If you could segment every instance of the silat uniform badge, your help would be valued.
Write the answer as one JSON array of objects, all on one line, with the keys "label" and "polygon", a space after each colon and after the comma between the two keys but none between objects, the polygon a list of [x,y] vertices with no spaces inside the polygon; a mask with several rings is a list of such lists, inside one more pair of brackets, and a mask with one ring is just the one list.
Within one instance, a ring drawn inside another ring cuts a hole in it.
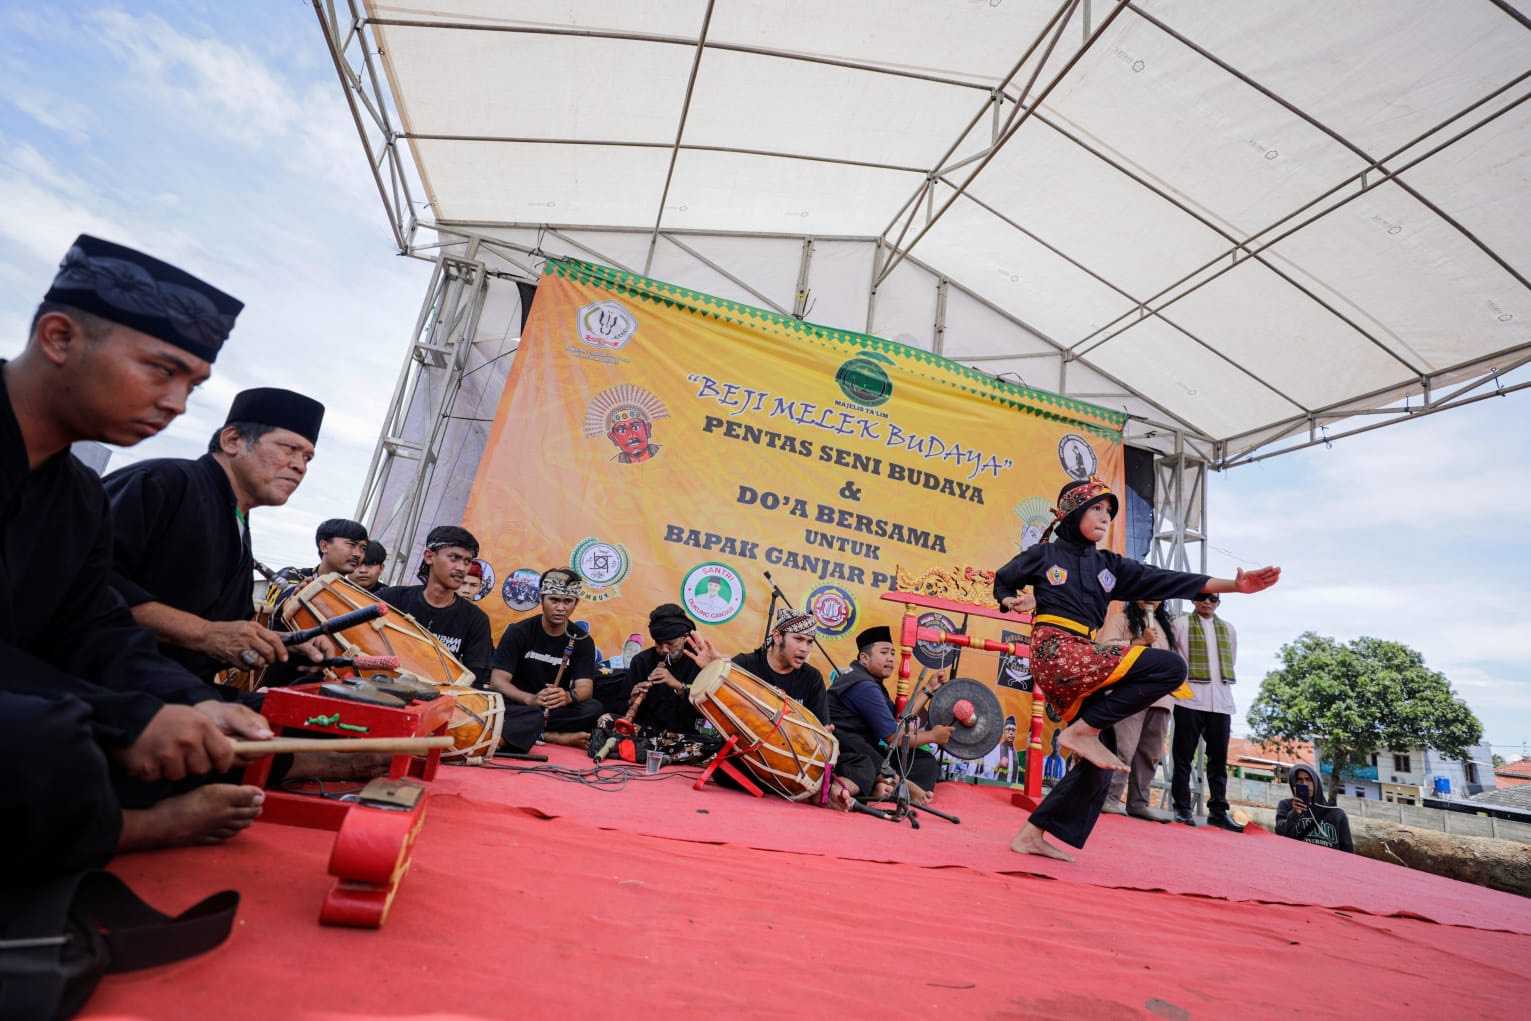
[{"label": "silat uniform badge", "polygon": [[1064,568],[1058,565],[1054,565],[1045,572],[1045,576],[1050,585],[1057,586],[1063,585],[1067,582],[1068,576],[1068,571]]},{"label": "silat uniform badge", "polygon": [[1116,582],[1115,575],[1108,569],[1102,569],[1098,576],[1099,583],[1104,592],[1109,593],[1113,590]]}]

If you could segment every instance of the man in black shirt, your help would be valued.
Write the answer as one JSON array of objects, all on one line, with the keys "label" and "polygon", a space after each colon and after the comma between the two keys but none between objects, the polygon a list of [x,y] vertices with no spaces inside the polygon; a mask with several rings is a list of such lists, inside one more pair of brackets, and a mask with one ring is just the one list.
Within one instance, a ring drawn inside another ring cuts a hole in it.
[{"label": "man in black shirt", "polygon": [[678,604],[668,603],[656,607],[649,616],[649,632],[655,644],[635,655],[628,667],[634,682],[631,694],[632,700],[642,699],[632,721],[640,728],[685,733],[695,730],[699,715],[689,699],[689,686],[701,669],[684,652],[687,639],[695,630],[695,624]]},{"label": "man in black shirt", "polygon": [[545,714],[545,742],[584,747],[603,710],[594,697],[595,645],[588,633],[576,633],[569,628],[570,617],[582,594],[582,578],[570,568],[554,568],[544,572],[540,580],[541,613],[506,627],[494,654],[489,684],[511,704],[542,707]]},{"label": "man in black shirt", "polygon": [[387,557],[387,548],[380,542],[369,539],[366,544],[361,563],[351,574],[350,581],[366,591],[375,594],[381,587],[380,576]]},{"label": "man in black shirt", "polygon": [[457,594],[467,566],[477,555],[480,546],[471,532],[457,526],[437,526],[428,535],[419,572],[424,582],[418,585],[381,587],[374,595],[410,615],[434,636],[474,674],[475,684],[481,686],[488,680],[491,651],[490,625],[486,612]]},{"label": "man in black shirt", "polygon": [[69,453],[70,443],[89,439],[128,447],[159,432],[185,410],[188,394],[204,379],[242,304],[175,267],[121,246],[83,235],[72,246],[33,320],[26,347],[18,359],[0,364],[0,818],[6,819],[8,840],[0,841],[0,881],[26,883],[39,877],[100,866],[117,851],[226,840],[256,817],[263,794],[257,788],[213,783],[173,796],[155,784],[227,769],[235,759],[226,732],[261,740],[271,735],[265,721],[245,708],[220,702],[209,687],[158,652],[152,635],[137,625],[109,584],[113,558],[109,503],[98,479]]},{"label": "man in black shirt", "polygon": [[278,635],[254,622],[252,591],[253,564],[249,514],[256,507],[284,505],[304,478],[317,442],[325,407],[308,397],[286,390],[262,388],[241,392],[232,403],[225,423],[211,438],[207,454],[196,460],[160,459],[139,462],[109,474],[102,482],[112,505],[114,544],[113,588],[123,597],[137,622],[157,635],[163,652],[209,683],[224,666],[259,666],[288,659]]},{"label": "man in black shirt", "polygon": [[[818,624],[812,615],[783,607],[778,610],[765,646],[752,652],[734,655],[732,662],[801,703],[820,723],[833,730],[827,692],[821,672],[806,663],[815,646]],[[851,800],[870,792],[850,776],[840,773],[835,776],[831,792],[831,805],[840,810],[849,809]],[[694,636],[688,642],[688,654],[700,667],[722,657],[707,639]],[[714,775],[719,783],[730,784],[724,773]],[[872,763],[871,772],[875,775],[877,763]],[[847,752],[842,748],[842,754],[857,755],[854,751]]]}]

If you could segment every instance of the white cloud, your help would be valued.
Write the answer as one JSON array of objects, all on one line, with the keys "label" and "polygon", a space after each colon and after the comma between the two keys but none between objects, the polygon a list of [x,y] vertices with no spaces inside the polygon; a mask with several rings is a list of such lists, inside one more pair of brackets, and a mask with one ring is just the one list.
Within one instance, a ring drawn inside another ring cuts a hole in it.
[{"label": "white cloud", "polygon": [[5,98],[19,110],[41,125],[62,135],[75,144],[83,144],[89,140],[93,118],[88,108],[81,104],[50,94],[28,88],[12,81]]}]

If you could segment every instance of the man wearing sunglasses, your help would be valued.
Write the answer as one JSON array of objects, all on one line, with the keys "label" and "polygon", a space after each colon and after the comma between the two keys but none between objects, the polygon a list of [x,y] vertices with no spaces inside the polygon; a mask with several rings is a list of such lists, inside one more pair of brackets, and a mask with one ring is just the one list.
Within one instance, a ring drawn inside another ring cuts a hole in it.
[{"label": "man wearing sunglasses", "polygon": [[1233,692],[1237,639],[1234,627],[1217,615],[1220,595],[1202,592],[1193,601],[1194,615],[1177,617],[1174,627],[1179,648],[1186,650],[1189,682],[1194,697],[1174,705],[1173,758],[1174,765],[1172,788],[1175,821],[1195,826],[1190,787],[1190,771],[1198,743],[1205,740],[1209,825],[1240,833],[1244,827],[1229,817],[1226,796],[1226,767],[1232,719],[1236,707]]}]

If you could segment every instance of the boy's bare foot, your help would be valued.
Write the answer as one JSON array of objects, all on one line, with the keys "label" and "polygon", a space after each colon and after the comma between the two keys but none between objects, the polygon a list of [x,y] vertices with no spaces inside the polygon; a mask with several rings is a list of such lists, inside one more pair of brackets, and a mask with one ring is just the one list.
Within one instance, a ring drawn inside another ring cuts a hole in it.
[{"label": "boy's bare foot", "polygon": [[1066,862],[1074,861],[1071,855],[1046,841],[1044,831],[1028,822],[1017,834],[1011,845],[1011,851],[1023,854],[1034,854]]},{"label": "boy's bare foot", "polygon": [[589,744],[590,732],[547,732],[542,735],[542,739],[545,743],[573,747],[584,747]]},{"label": "boy's bare foot", "polygon": [[908,785],[911,803],[917,805],[927,805],[932,799],[932,794],[910,781]]},{"label": "boy's bare foot", "polygon": [[347,780],[369,779],[387,774],[393,756],[388,753],[366,752],[348,753],[310,752],[306,753],[294,753],[292,766],[286,775],[287,779],[324,779]]},{"label": "boy's bare foot", "polygon": [[124,810],[122,829],[117,849],[119,853],[168,847],[211,844],[227,840],[252,823],[259,814],[265,795],[259,787],[224,784],[209,784],[182,795],[167,799],[146,810]]},{"label": "boy's bare foot", "polygon": [[1060,748],[1080,756],[1099,768],[1116,771],[1126,772],[1130,768],[1099,740],[1098,734],[1080,728],[1076,725],[1066,729],[1060,737],[1058,743]]},{"label": "boy's bare foot", "polygon": [[891,797],[896,789],[896,782],[890,777],[880,777],[875,784],[869,800],[874,802],[886,800]]}]

